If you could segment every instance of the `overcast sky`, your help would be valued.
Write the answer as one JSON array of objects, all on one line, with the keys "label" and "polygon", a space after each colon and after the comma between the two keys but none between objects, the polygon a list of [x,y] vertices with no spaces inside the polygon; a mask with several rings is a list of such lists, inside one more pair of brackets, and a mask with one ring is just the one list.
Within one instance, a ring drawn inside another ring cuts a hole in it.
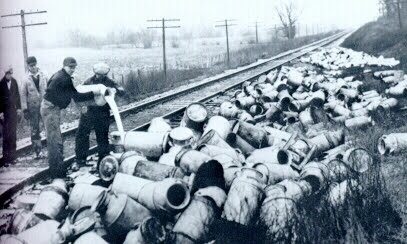
[{"label": "overcast sky", "polygon": [[[182,20],[178,23],[183,29],[178,30],[199,30],[206,26],[210,31],[219,19],[236,19],[234,30],[249,30],[249,26],[256,20],[261,22],[259,33],[279,23],[275,11],[275,6],[288,1],[295,3],[300,14],[299,21],[302,25],[314,26],[318,24],[322,27],[335,26],[339,28],[356,28],[367,22],[374,20],[378,17],[378,0],[0,0],[0,15],[17,13],[22,9],[26,11],[47,10],[46,14],[26,15],[26,24],[41,22],[48,22],[47,25],[27,27],[27,37],[29,48],[34,44],[41,43],[46,46],[57,45],[59,40],[66,39],[67,30],[79,29],[93,35],[102,36],[113,30],[124,29],[136,30],[143,29],[152,24],[146,22],[147,19],[168,18],[179,18]],[[10,53],[22,55],[21,28],[0,29],[0,67]],[[0,18],[0,26],[15,25],[20,24],[20,16]]]},{"label": "overcast sky", "polygon": [[[238,24],[245,27],[255,20],[262,21],[264,27],[271,27],[278,21],[275,15],[274,6],[287,0],[62,0],[0,0],[0,14],[17,13],[20,9],[29,10],[47,10],[49,13],[27,16],[27,23],[48,21],[48,26],[29,27],[28,34],[33,39],[39,38],[53,40],[69,29],[80,29],[93,34],[101,36],[112,29],[123,28],[135,29],[144,28],[149,24],[145,20],[152,18],[181,18],[180,25],[187,28],[202,25],[214,26],[216,20],[227,18],[237,19]],[[328,26],[335,25],[339,27],[356,27],[362,24],[375,19],[378,14],[377,0],[292,0],[301,12],[300,21],[305,24],[319,24]],[[1,18],[1,25],[5,25],[19,23],[19,16],[10,18]],[[18,34],[18,30],[2,29],[0,35],[9,34]]]}]

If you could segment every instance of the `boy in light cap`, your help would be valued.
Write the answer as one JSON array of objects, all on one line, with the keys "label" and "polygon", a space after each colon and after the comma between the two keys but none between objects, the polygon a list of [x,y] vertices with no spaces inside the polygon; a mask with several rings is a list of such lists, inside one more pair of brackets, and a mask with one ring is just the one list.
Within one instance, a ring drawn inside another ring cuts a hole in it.
[{"label": "boy in light cap", "polygon": [[[101,106],[86,106],[82,111],[76,136],[75,153],[76,151],[76,161],[72,167],[72,170],[78,170],[82,166],[86,165],[86,159],[88,155],[89,145],[89,136],[92,129],[96,130],[95,131],[98,148],[98,164],[102,158],[109,154],[109,143],[108,139],[110,120],[110,108],[108,104]],[[98,63],[93,66],[94,75],[85,81],[83,85],[90,85],[103,84],[108,88],[112,88],[116,89],[116,93],[120,96],[124,94],[123,88],[119,87],[116,83],[107,76],[111,68],[106,63]]]},{"label": "boy in light cap", "polygon": [[46,74],[40,70],[37,66],[37,59],[33,56],[29,56],[26,61],[28,68],[28,73],[23,81],[21,91],[21,104],[25,119],[30,121],[31,131],[31,140],[35,154],[35,159],[41,158],[42,154],[41,149],[42,149],[40,133],[40,122],[41,116],[40,112],[41,102],[43,98],[47,86],[48,78]]}]

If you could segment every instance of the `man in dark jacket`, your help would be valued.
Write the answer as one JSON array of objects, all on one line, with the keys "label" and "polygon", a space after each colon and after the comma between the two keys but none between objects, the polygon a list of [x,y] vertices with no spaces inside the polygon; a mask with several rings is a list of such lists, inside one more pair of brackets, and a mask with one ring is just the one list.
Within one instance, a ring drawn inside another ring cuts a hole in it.
[{"label": "man in dark jacket", "polygon": [[6,167],[10,164],[14,164],[16,157],[16,136],[17,124],[21,117],[21,106],[19,90],[16,80],[12,76],[14,69],[10,68],[6,70],[5,75],[0,82],[0,109],[1,117],[3,117],[3,159],[1,165]]},{"label": "man in dark jacket", "polygon": [[41,106],[41,114],[43,119],[47,137],[48,159],[51,177],[54,178],[64,178],[66,175],[66,168],[63,167],[63,145],[60,127],[60,123],[61,109],[65,109],[70,103],[72,98],[76,101],[83,101],[92,100],[98,93],[96,92],[78,93],[73,84],[72,77],[71,77],[75,70],[77,63],[75,59],[71,57],[66,57],[63,62],[63,68],[53,75],[49,80]]},{"label": "man in dark jacket", "polygon": [[[76,144],[75,149],[77,162],[71,167],[74,171],[85,165],[88,154],[89,146],[89,138],[91,130],[94,129],[95,131],[98,148],[98,163],[104,157],[109,154],[109,144],[108,137],[110,121],[110,108],[108,104],[103,105],[105,106],[91,106],[83,107],[76,136]],[[93,70],[95,75],[86,80],[83,85],[93,85],[102,84],[109,88],[113,88],[119,96],[124,93],[123,89],[107,76],[111,68],[106,63],[99,63],[94,65]]]}]

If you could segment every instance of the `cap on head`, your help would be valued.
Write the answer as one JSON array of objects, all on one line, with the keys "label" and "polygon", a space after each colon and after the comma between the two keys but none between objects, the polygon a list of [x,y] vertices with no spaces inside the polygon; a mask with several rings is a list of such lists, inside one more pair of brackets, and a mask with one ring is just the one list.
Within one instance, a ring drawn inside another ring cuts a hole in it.
[{"label": "cap on head", "polygon": [[9,67],[5,69],[5,74],[12,74],[13,73],[13,69],[12,66],[9,66]]},{"label": "cap on head", "polygon": [[26,62],[28,65],[38,64],[37,63],[36,57],[32,56],[28,56],[30,57],[27,57]]},{"label": "cap on head", "polygon": [[63,66],[65,67],[66,66],[77,66],[77,64],[76,60],[72,57],[66,57],[63,62]]},{"label": "cap on head", "polygon": [[106,65],[108,64],[101,62],[103,63],[98,63],[93,66],[93,70],[95,74],[103,75],[107,75],[109,73],[110,69],[109,65]]}]

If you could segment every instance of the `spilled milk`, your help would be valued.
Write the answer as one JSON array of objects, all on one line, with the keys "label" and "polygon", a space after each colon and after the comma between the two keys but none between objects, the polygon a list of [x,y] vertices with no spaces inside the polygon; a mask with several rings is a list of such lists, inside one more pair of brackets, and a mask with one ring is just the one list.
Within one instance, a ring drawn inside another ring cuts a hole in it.
[{"label": "spilled milk", "polygon": [[114,95],[107,95],[109,96],[105,96],[104,98],[109,105],[111,110],[113,113],[116,124],[119,132],[124,132],[124,128],[122,122],[117,105],[114,99]]}]

